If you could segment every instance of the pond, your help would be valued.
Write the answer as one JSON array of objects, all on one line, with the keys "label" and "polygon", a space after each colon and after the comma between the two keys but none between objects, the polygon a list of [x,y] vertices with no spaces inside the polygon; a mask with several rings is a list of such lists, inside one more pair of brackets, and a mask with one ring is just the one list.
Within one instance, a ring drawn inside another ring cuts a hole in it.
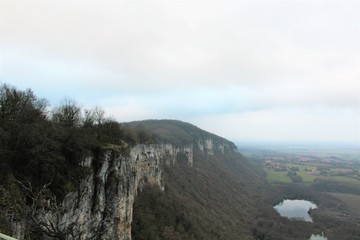
[{"label": "pond", "polygon": [[286,217],[290,219],[296,219],[305,221],[310,222],[312,222],[312,219],[308,212],[311,209],[315,209],[317,208],[316,204],[306,200],[291,200],[287,199],[278,204],[278,205],[274,206],[274,208],[282,217]]},{"label": "pond", "polygon": [[328,239],[324,236],[323,232],[321,235],[318,235],[312,234],[311,238],[308,240],[326,240]]}]

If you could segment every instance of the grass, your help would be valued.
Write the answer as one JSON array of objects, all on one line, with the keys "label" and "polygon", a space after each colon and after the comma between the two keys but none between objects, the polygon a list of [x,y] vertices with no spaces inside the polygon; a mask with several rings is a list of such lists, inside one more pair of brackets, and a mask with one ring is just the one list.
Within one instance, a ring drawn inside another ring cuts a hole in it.
[{"label": "grass", "polygon": [[287,175],[287,171],[280,171],[268,170],[266,171],[267,175],[267,179],[269,182],[276,183],[291,183],[292,181]]},{"label": "grass", "polygon": [[328,193],[330,194],[333,196],[334,196],[342,201],[347,205],[350,210],[351,208],[350,215],[352,215],[358,217],[360,217],[360,196],[358,195],[349,194],[339,193]]},{"label": "grass", "polygon": [[[332,180],[360,185],[360,181],[356,179],[350,177],[344,176],[331,176],[313,175],[307,172],[317,168],[314,166],[305,164],[301,164],[287,163],[286,165],[288,169],[294,168],[298,168],[299,170],[295,172],[300,176],[305,184],[309,184],[313,183],[316,178],[318,178],[328,180]],[[271,183],[292,183],[292,180],[287,176],[288,170],[284,171],[277,171],[268,169],[266,170],[267,176],[267,181]]]},{"label": "grass", "polygon": [[[287,174],[288,174],[288,171],[280,171],[270,170],[266,170],[267,176],[267,181],[271,182],[272,183],[292,183],[292,181]],[[313,182],[318,176],[315,176],[308,173],[302,170],[298,171],[297,170],[297,175],[301,176],[301,179],[302,177],[304,183],[308,183],[309,184]],[[295,164],[291,164],[291,166],[295,167],[299,167]],[[304,168],[307,166],[301,166]]]},{"label": "grass", "polygon": [[[342,182],[346,182],[354,184],[359,184],[360,186],[360,181],[349,177],[343,176],[327,176],[313,175],[308,173],[304,171],[297,171],[297,175],[301,176],[301,179],[302,177],[304,183],[306,183],[310,184],[317,178],[332,180],[334,180]],[[267,176],[267,180],[272,183],[291,183],[292,181],[287,175],[288,171],[282,171],[266,170]]]},{"label": "grass", "polygon": [[346,176],[319,176],[319,178],[324,179],[334,180],[342,182],[346,182],[354,184],[356,184],[360,185],[360,181]]},{"label": "grass", "polygon": [[309,165],[295,164],[289,163],[285,165],[288,165],[286,166],[290,168],[294,167],[297,168],[301,171],[305,171],[305,169],[310,170],[315,169],[316,167]]},{"label": "grass", "polygon": [[297,175],[302,176],[300,177],[304,180],[302,181],[306,183],[311,183],[319,176],[315,176],[310,174],[306,172],[299,171],[298,170]]}]

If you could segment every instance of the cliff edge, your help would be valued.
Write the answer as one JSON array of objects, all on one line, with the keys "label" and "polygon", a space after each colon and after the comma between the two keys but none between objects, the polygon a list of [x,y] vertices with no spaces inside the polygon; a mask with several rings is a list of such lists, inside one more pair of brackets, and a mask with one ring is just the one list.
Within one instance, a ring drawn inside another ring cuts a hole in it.
[{"label": "cliff edge", "polygon": [[[191,168],[194,162],[194,154],[209,155],[219,154],[224,155],[231,152],[236,152],[236,146],[229,141],[204,131],[192,125],[178,121],[169,120],[157,121],[151,120],[126,124],[132,128],[138,128],[146,130],[149,134],[153,134],[158,143],[130,145],[120,147],[115,145],[99,148],[81,162],[81,166],[87,170],[87,176],[81,181],[78,189],[67,194],[61,203],[49,199],[47,200],[41,199],[36,211],[32,215],[34,221],[48,236],[60,239],[95,239],[130,240],[133,215],[133,206],[136,195],[149,185],[157,187],[164,191],[164,167],[172,167],[179,161],[185,163],[187,167]],[[24,239],[24,233],[27,227],[25,222],[19,222],[13,221],[14,236],[20,239]]]}]

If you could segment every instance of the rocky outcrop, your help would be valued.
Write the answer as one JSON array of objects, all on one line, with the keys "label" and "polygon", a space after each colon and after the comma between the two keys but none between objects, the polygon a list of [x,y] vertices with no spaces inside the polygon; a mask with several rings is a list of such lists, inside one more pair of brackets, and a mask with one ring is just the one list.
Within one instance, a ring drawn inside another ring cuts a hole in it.
[{"label": "rocky outcrop", "polygon": [[[104,149],[85,159],[82,164],[88,171],[87,177],[81,182],[79,190],[68,194],[60,205],[46,206],[37,211],[36,217],[41,222],[43,230],[50,231],[54,234],[60,234],[62,239],[73,239],[86,240],[90,239],[117,240],[131,240],[131,225],[133,217],[133,204],[138,191],[142,191],[148,184],[164,189],[164,166],[172,166],[178,161],[185,161],[189,166],[193,165],[194,150],[204,154],[222,154],[236,150],[235,146],[228,142],[223,142],[209,138],[194,140],[194,144],[183,146],[175,146],[171,144],[153,144],[147,145],[141,144],[124,150],[115,146]],[[24,236],[19,232],[16,236]]]},{"label": "rocky outcrop", "polygon": [[41,219],[43,223],[48,226],[55,225],[59,232],[65,235],[65,239],[75,239],[74,236],[78,237],[77,239],[107,239],[111,240],[124,239],[131,239],[131,226],[134,200],[137,192],[142,190],[148,184],[155,185],[164,190],[163,164],[170,166],[176,162],[179,154],[186,157],[187,164],[191,166],[193,162],[193,146],[175,147],[170,144],[162,144],[160,145],[139,145],[132,147],[128,153],[121,154],[121,150],[111,149],[104,150],[96,156],[86,158],[82,164],[89,169],[89,174],[87,178],[82,181],[79,191],[68,194],[65,198],[58,211],[53,209],[49,211],[44,210],[39,212],[37,217]]},{"label": "rocky outcrop", "polygon": [[205,154],[213,155],[216,154],[223,154],[236,151],[236,147],[233,143],[229,142],[215,140],[212,138],[201,138],[197,140],[197,147],[199,151]]}]

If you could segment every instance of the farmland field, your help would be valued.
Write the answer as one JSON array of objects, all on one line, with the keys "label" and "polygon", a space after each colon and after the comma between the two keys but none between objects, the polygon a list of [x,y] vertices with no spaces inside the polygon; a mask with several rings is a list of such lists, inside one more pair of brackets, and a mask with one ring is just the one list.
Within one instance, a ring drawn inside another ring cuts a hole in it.
[{"label": "farmland field", "polygon": [[301,178],[302,178],[303,182],[307,183],[311,183],[318,177],[313,175],[312,175],[306,172],[301,171],[297,173]]},{"label": "farmland field", "polygon": [[280,171],[268,170],[266,171],[267,175],[267,179],[269,182],[276,183],[291,183],[292,181],[287,175],[287,171]]},{"label": "farmland field", "polygon": [[[303,199],[313,201],[317,204],[318,209],[311,212],[314,221],[314,225],[303,226],[299,229],[304,229],[313,227],[315,233],[320,234],[324,233],[327,239],[356,240],[360,240],[360,148],[343,149],[332,147],[316,149],[311,147],[291,148],[283,145],[278,147],[269,146],[262,149],[258,146],[255,148],[243,148],[239,147],[241,152],[252,161],[263,169],[266,180],[276,193],[273,194],[274,203],[287,198],[296,199]],[[300,223],[292,221],[290,225],[298,224]]]}]

